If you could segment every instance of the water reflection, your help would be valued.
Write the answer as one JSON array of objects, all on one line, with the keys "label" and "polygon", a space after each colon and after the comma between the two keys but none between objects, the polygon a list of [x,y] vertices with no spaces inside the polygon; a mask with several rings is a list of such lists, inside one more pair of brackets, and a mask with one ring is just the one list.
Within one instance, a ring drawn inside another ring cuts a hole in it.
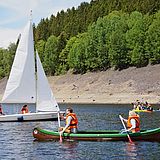
[{"label": "water reflection", "polygon": [[[32,131],[34,127],[39,127],[51,130],[57,130],[58,126],[58,121],[48,121],[46,122],[26,122],[20,123],[16,122],[8,123],[1,123],[0,138],[0,151],[1,159],[39,159],[43,160],[50,159],[61,160],[78,159],[93,160],[91,159],[104,160],[113,160],[117,159],[119,160],[130,159],[134,160],[135,159],[143,159],[147,160],[154,159],[159,159],[160,151],[160,143],[154,142],[134,142],[134,145],[127,142],[119,141],[121,142],[90,142],[82,141],[78,142],[74,141],[64,141],[61,145],[58,141],[40,142],[33,142],[34,139],[32,135]],[[101,130],[105,129],[112,130],[121,130],[123,127],[121,122],[118,116],[120,113],[124,117],[128,117],[128,111],[131,107],[120,105],[116,106],[108,105],[73,105],[73,108],[79,118],[79,130]],[[149,129],[159,127],[160,121],[160,112],[156,113],[140,113],[141,123],[141,129]],[[67,107],[66,106],[59,107],[63,110]],[[10,114],[11,113],[16,111],[8,110]],[[63,126],[65,122],[61,122]],[[17,112],[18,110],[21,108],[17,108]]]},{"label": "water reflection", "polygon": [[135,142],[133,143],[126,143],[126,154],[128,155],[129,159],[133,160],[137,159],[137,154],[138,156],[137,152],[136,143]]},{"label": "water reflection", "polygon": [[63,149],[62,149],[64,152],[65,158],[68,159],[73,159],[77,158],[77,153],[78,141],[64,141],[63,144]]}]

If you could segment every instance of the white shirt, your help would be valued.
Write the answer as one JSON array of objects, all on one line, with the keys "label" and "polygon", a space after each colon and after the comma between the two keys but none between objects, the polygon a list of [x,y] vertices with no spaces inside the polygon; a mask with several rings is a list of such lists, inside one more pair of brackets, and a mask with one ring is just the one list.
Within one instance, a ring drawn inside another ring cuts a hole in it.
[{"label": "white shirt", "polygon": [[132,126],[131,129],[135,129],[136,127],[136,121],[133,117],[130,121]]},{"label": "white shirt", "polygon": [[68,116],[67,121],[67,123],[65,127],[64,127],[62,132],[64,132],[69,126],[72,119],[72,117],[70,116]]}]

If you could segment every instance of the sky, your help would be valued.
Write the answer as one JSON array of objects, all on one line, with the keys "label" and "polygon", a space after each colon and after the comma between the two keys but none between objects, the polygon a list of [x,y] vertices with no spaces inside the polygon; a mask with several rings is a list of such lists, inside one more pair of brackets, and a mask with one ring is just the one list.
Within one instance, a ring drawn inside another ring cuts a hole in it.
[{"label": "sky", "polygon": [[66,11],[67,8],[77,7],[83,2],[88,2],[88,3],[92,0],[0,0],[0,48],[6,48],[10,45],[9,44],[16,41],[19,35],[27,23],[30,19],[30,12],[32,9],[32,22],[33,22],[37,25],[43,17],[44,18],[49,18],[52,14],[56,16],[57,12],[62,10]]}]

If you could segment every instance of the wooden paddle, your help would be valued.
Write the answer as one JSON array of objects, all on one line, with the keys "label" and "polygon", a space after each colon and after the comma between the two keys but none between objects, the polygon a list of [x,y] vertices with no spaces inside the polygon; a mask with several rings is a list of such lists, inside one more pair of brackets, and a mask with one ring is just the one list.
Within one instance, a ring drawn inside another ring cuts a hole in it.
[{"label": "wooden paddle", "polygon": [[127,136],[129,140],[130,143],[134,143],[133,142],[130,137],[128,132],[127,131],[127,130],[122,117],[120,114],[119,117],[122,123],[125,130],[127,134]]},{"label": "wooden paddle", "polygon": [[[58,112],[58,119],[59,129],[61,127],[60,122],[60,110],[58,110],[57,114]],[[59,130],[60,138],[60,143],[62,143],[62,134],[61,136],[60,132]]]}]

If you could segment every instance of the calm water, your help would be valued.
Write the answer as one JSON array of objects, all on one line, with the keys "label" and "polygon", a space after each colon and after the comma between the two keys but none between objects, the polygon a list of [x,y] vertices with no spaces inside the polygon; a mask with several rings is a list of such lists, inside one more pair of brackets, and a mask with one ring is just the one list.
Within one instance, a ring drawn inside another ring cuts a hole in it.
[{"label": "calm water", "polygon": [[[143,160],[160,159],[160,143],[156,142],[136,142],[133,144],[126,142],[82,142],[64,142],[61,144],[58,142],[53,141],[45,142],[38,142],[33,140],[32,133],[32,129],[37,126],[43,127],[43,128],[56,130],[58,126],[57,122],[48,121],[50,122],[28,122],[20,123],[16,122],[8,123],[1,123],[0,138],[0,159],[7,159],[17,160],[21,159],[38,160],[57,160],[61,159],[66,160],[74,159],[79,160],[105,160],[116,159],[120,160],[129,159]],[[123,128],[118,116],[120,114],[127,118],[128,114],[128,110],[132,108],[128,106],[114,105],[76,105],[72,107],[77,114],[79,118],[79,130],[89,130],[108,129],[110,130],[115,129],[119,129],[119,130]],[[141,113],[141,128],[146,129],[155,128],[160,126],[160,112],[155,113]],[[61,110],[64,110],[66,106],[60,106]],[[10,109],[9,113],[13,111],[9,106],[8,110]],[[61,121],[61,125],[65,124]]]}]

